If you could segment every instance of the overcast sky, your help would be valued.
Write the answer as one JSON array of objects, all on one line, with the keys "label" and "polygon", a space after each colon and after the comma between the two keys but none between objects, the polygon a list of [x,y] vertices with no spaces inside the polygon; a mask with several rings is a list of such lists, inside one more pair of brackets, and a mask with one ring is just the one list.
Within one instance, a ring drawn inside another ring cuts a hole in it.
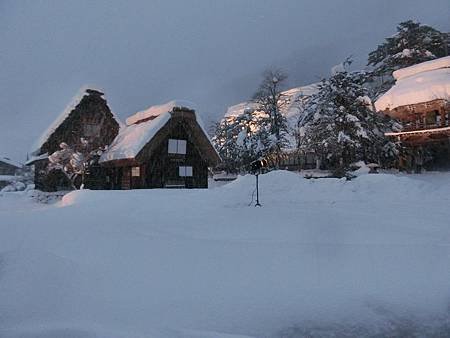
[{"label": "overcast sky", "polygon": [[262,71],[268,67],[279,67],[289,74],[289,87],[312,83],[329,74],[329,69],[349,55],[353,55],[357,68],[365,65],[367,53],[386,37],[393,34],[397,23],[409,19],[415,19],[444,31],[450,31],[450,0],[247,0],[210,0],[74,1],[54,0],[40,1],[0,0],[0,156],[8,156],[23,161],[30,147],[53,119],[60,113],[82,85],[91,84],[104,90],[111,108],[122,118],[142,109],[174,99],[185,99],[196,103],[206,123],[218,119],[225,111],[226,107],[249,98],[257,87]]}]

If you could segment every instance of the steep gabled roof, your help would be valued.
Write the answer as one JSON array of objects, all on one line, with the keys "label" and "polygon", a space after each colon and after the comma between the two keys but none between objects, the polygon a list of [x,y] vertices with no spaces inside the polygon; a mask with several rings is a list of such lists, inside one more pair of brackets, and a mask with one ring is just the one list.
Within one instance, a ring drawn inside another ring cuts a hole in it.
[{"label": "steep gabled roof", "polygon": [[450,100],[450,56],[434,60],[425,62],[395,71],[392,75],[397,79],[394,86],[384,94],[374,103],[377,110],[382,111],[391,110],[401,106],[429,102],[437,99]]},{"label": "steep gabled roof", "polygon": [[101,163],[111,161],[127,159],[134,159],[144,146],[153,139],[153,138],[160,129],[165,126],[171,117],[170,112],[164,112],[153,119],[129,125],[121,129],[119,133],[111,145],[106,152],[102,154],[99,162]]},{"label": "steep gabled roof", "polygon": [[[59,115],[40,136],[33,145],[30,152],[31,155],[39,155],[41,148],[45,143],[52,135],[64,121],[68,118],[71,113],[81,101],[83,97],[92,93],[97,93],[103,96],[103,92],[91,86],[83,86],[73,98],[63,111]],[[115,119],[121,128],[123,124],[117,116],[111,111]]]},{"label": "steep gabled roof", "polygon": [[165,104],[154,106],[133,115],[126,120],[127,126],[121,129],[118,135],[105,153],[101,157],[99,162],[102,163],[113,161],[126,160],[134,160],[142,149],[165,127],[174,114],[178,112],[187,111],[194,114],[195,120],[201,131],[202,135],[207,141],[212,150],[219,159],[219,156],[212,145],[208,135],[205,130],[199,117],[195,110],[191,108],[192,104],[187,101],[171,101]]}]

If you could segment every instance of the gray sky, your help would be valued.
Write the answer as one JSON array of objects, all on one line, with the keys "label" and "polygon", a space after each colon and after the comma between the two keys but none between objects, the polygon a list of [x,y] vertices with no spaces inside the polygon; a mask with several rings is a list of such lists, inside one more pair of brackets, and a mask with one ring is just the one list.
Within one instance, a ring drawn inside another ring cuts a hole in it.
[{"label": "gray sky", "polygon": [[353,55],[357,67],[364,67],[368,52],[376,47],[385,37],[394,34],[396,23],[409,19],[415,19],[444,31],[450,31],[450,0],[362,0],[212,0],[72,1],[64,0],[44,1],[0,0],[0,155],[22,160],[33,143],[84,84],[92,84],[104,90],[111,108],[123,118],[139,110],[174,99],[185,99],[196,103],[206,123],[218,119],[229,105],[248,99],[258,85],[262,71],[268,67],[274,66],[284,69],[289,75],[289,86],[308,84],[328,75],[330,67],[340,62],[348,55]]}]

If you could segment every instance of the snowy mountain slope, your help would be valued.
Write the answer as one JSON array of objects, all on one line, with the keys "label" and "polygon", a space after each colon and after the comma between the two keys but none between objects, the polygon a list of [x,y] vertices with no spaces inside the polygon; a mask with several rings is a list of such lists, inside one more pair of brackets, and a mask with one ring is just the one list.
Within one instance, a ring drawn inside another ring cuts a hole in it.
[{"label": "snowy mountain slope", "polygon": [[292,327],[323,326],[346,323],[351,327],[361,325],[382,335],[389,333],[396,318],[405,318],[424,325],[445,326],[450,298],[448,262],[450,258],[449,198],[450,173],[428,174],[418,176],[364,175],[350,182],[336,179],[306,180],[295,174],[281,171],[260,176],[262,208],[248,207],[254,187],[254,176],[246,176],[218,189],[198,190],[75,191],[65,196],[62,202],[55,205],[37,205],[19,194],[4,194],[0,200],[0,337],[13,337],[232,337],[224,334],[260,337],[274,337]]},{"label": "snowy mountain slope", "polygon": [[[287,148],[292,149],[297,147],[297,141],[294,136],[295,132],[298,128],[298,122],[302,115],[304,106],[307,99],[318,91],[318,83],[308,85],[294,88],[281,92],[280,109],[281,113],[286,119],[287,126],[290,131],[289,135],[286,135],[286,140],[288,144]],[[247,110],[253,111],[258,109],[257,103],[251,101],[247,101],[228,107],[227,111],[223,118],[225,120],[233,119],[243,114]],[[264,116],[266,114],[262,112],[257,112],[256,115]]]}]

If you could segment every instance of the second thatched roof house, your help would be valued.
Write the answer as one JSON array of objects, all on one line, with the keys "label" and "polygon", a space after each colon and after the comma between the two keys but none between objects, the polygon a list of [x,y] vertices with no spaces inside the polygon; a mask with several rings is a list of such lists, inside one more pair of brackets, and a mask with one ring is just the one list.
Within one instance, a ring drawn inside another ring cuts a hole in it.
[{"label": "second thatched roof house", "polygon": [[163,105],[151,107],[128,118],[126,122],[127,126],[123,128],[107,150],[101,157],[99,162],[104,167],[109,168],[109,174],[112,189],[161,188],[206,188],[208,184],[208,167],[216,166],[220,158],[212,145],[194,109],[190,108],[190,103],[179,101],[172,101]]}]

